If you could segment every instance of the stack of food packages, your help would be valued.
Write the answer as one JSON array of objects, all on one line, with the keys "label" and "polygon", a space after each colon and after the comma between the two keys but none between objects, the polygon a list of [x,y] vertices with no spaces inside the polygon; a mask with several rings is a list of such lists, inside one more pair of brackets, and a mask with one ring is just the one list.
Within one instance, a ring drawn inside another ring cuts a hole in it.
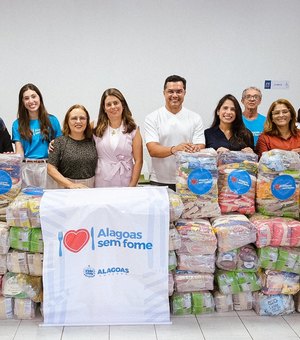
[{"label": "stack of food packages", "polygon": [[19,194],[9,205],[6,210],[6,226],[0,230],[0,253],[3,254],[0,258],[0,267],[2,276],[2,283],[0,301],[0,318],[5,319],[14,317],[20,319],[29,319],[34,318],[37,304],[42,302],[42,274],[43,246],[42,235],[39,216],[39,208],[42,192],[39,188],[27,188],[22,190]]},{"label": "stack of food packages", "polygon": [[[300,222],[292,218],[274,217],[269,216],[287,216],[299,218],[299,195],[300,161],[297,153],[275,150],[263,154],[259,165],[255,154],[231,151],[217,155],[212,149],[205,149],[200,152],[192,154],[181,152],[176,153],[177,167],[177,176],[176,191],[183,204],[182,214],[176,222],[173,218],[170,229],[169,290],[172,314],[198,314],[212,312],[215,308],[218,312],[253,309],[260,315],[275,315],[289,313],[295,310],[292,295],[298,304],[296,308],[299,312],[299,292],[300,230]],[[265,215],[255,214],[255,191],[257,191],[257,209]],[[280,205],[280,209],[274,209],[275,205]],[[213,299],[209,291],[213,291]]]},{"label": "stack of food packages", "polygon": [[220,215],[220,209],[218,203],[217,174],[217,153],[212,149],[207,149],[200,152],[191,154],[190,153],[180,152],[176,154],[177,168],[177,176],[176,191],[183,204],[183,210],[180,218],[173,222],[170,231],[170,263],[169,267],[171,280],[169,293],[171,295],[171,307],[173,314],[196,314],[209,313],[214,311],[214,300],[210,291],[213,290],[215,263],[215,253],[217,245],[217,241],[208,218]]},{"label": "stack of food packages", "polygon": [[0,220],[5,222],[6,218],[6,208],[19,193],[21,190],[21,173],[22,157],[17,154],[0,154]]},{"label": "stack of food packages", "polygon": [[256,311],[261,315],[274,315],[291,313],[295,310],[294,301],[296,304],[296,308],[299,312],[299,294],[295,295],[300,289],[299,277],[300,271],[300,233],[299,210],[300,189],[299,185],[300,177],[300,160],[299,156],[296,152],[279,150],[274,150],[263,153],[259,163],[257,185],[257,210],[258,214],[252,216],[251,219],[256,226],[257,232],[257,244],[261,270],[260,275],[262,279],[263,285],[262,291],[254,296],[254,306]]},{"label": "stack of food packages", "polygon": [[[255,224],[257,231],[257,236],[256,245],[258,249],[258,253],[260,268],[260,275],[262,282],[262,290],[254,295],[254,307],[257,313],[261,315],[274,315],[287,314],[295,311],[293,297],[300,289],[299,277],[300,271],[300,222],[291,218],[279,217],[270,217],[258,214],[254,214],[250,219]],[[299,297],[297,308],[299,312]],[[294,300],[297,301],[296,295]]]},{"label": "stack of food packages", "polygon": [[215,298],[216,308],[217,312],[224,312],[233,310],[245,310],[252,309],[252,292],[257,291],[261,289],[261,280],[257,274],[258,266],[258,259],[255,248],[252,244],[256,239],[256,232],[255,227],[246,216],[238,214],[226,214],[212,220],[212,225],[217,235],[218,243],[218,248],[216,264],[218,269],[215,276],[217,289],[214,294]]},{"label": "stack of food packages", "polygon": [[217,270],[215,275],[216,289],[214,293],[216,308],[217,312],[224,312],[234,310],[245,310],[252,309],[252,292],[259,290],[261,287],[261,282],[257,274],[258,266],[258,260],[255,248],[251,243],[255,242],[256,236],[255,227],[244,214],[249,215],[255,213],[255,192],[256,186],[257,164],[258,158],[256,154],[238,151],[222,152],[218,157],[218,174],[219,204],[223,215],[217,218],[211,219],[212,225],[217,236],[218,242],[218,247],[216,263]]}]

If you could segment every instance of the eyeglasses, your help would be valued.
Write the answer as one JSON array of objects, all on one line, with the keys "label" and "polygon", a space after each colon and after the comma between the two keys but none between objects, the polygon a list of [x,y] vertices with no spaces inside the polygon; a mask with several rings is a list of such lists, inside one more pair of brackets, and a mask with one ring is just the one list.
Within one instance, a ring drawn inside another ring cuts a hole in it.
[{"label": "eyeglasses", "polygon": [[287,114],[291,111],[288,109],[283,109],[285,110],[280,110],[272,111],[272,115],[275,117],[280,115],[281,114],[284,116],[289,115]]},{"label": "eyeglasses", "polygon": [[254,99],[254,100],[258,100],[262,97],[259,95],[246,95],[244,98],[247,100]]},{"label": "eyeglasses", "polygon": [[78,117],[74,116],[75,117],[71,117],[70,120],[73,124],[74,123],[79,120],[80,121],[86,121],[87,119],[87,117],[81,116]]}]

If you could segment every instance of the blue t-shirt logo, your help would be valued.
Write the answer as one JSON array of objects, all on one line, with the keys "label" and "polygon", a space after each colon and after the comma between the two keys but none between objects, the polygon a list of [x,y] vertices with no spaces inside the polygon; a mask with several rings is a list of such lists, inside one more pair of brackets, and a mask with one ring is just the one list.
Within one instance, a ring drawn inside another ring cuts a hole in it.
[{"label": "blue t-shirt logo", "polygon": [[6,171],[0,170],[0,194],[4,194],[10,191],[12,186],[12,181],[11,177]]},{"label": "blue t-shirt logo", "polygon": [[203,195],[209,192],[211,189],[213,185],[213,179],[212,175],[208,170],[204,169],[196,169],[191,172],[188,177],[187,182],[188,188],[194,193],[199,195]]},{"label": "blue t-shirt logo", "polygon": [[250,176],[248,172],[244,170],[234,170],[229,174],[228,179],[228,185],[230,190],[236,194],[237,194],[241,195],[246,193],[250,190],[252,181]]},{"label": "blue t-shirt logo", "polygon": [[296,189],[296,184],[295,180],[292,176],[288,175],[280,175],[274,179],[271,185],[271,191],[274,197],[280,200],[285,200],[291,197],[295,193]]}]

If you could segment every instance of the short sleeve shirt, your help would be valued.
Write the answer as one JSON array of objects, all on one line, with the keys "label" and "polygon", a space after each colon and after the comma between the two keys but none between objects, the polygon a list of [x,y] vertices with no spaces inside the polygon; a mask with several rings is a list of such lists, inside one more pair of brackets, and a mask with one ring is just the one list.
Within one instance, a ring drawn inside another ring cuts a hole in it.
[{"label": "short sleeve shirt", "polygon": [[[26,140],[21,137],[19,130],[19,120],[14,120],[12,128],[12,138],[14,142],[21,142],[24,152],[25,159],[26,158],[39,159],[48,158],[48,151],[49,141],[45,140],[44,139],[40,129],[40,123],[38,119],[34,120],[30,120],[29,125],[30,129],[33,133],[31,142]],[[49,119],[53,129],[55,135],[51,136],[51,140],[52,139],[56,138],[62,135],[60,125],[56,117],[52,115],[49,115]]]}]

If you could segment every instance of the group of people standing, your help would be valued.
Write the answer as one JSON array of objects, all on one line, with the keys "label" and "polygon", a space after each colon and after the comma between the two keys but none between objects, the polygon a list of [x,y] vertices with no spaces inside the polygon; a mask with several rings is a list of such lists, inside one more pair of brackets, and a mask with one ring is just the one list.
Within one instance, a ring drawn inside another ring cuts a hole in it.
[{"label": "group of people standing", "polygon": [[167,185],[174,190],[176,181],[176,164],[173,156],[176,151],[194,152],[205,147],[214,149],[218,152],[234,151],[255,152],[261,157],[262,152],[276,148],[278,149],[300,151],[300,131],[296,126],[296,113],[291,103],[285,99],[280,99],[271,104],[266,117],[257,112],[262,99],[261,91],[255,87],[249,87],[243,91],[241,100],[245,108],[244,113],[237,99],[232,94],[227,94],[220,99],[214,111],[213,123],[210,128],[204,130],[202,121],[199,115],[190,111],[183,107],[184,97],[186,93],[186,80],[178,76],[171,76],[166,79],[164,86],[165,106],[147,116],[145,122],[145,139],[147,148],[152,159],[152,168],[150,177],[155,185]]},{"label": "group of people standing", "polygon": [[[83,105],[76,104],[69,108],[64,119],[62,130],[56,117],[48,113],[44,104],[42,94],[34,84],[25,84],[19,92],[18,119],[12,125],[12,140],[15,144],[15,152],[24,156],[22,175],[24,186],[40,186],[44,188],[57,188],[116,187],[137,186],[143,163],[143,143],[140,130],[134,120],[125,98],[119,90],[113,88],[105,90],[101,98],[99,113],[96,123],[91,122],[89,113]],[[177,151],[196,152],[206,147],[214,148],[218,152],[225,152],[231,150],[249,152],[257,152],[259,156],[264,152],[275,148],[300,152],[300,131],[296,126],[297,114],[291,103],[285,99],[280,99],[271,104],[266,117],[258,113],[258,107],[262,98],[261,91],[255,87],[249,87],[243,91],[241,100],[245,108],[244,113],[237,99],[231,93],[222,97],[216,107],[211,127],[205,130],[201,116],[183,107],[184,98],[186,93],[186,80],[174,74],[165,80],[163,92],[166,104],[145,117],[145,143],[151,158],[152,166],[150,176],[150,185],[166,185],[175,190],[176,176],[176,164],[174,155]],[[0,152],[13,152],[12,143],[4,122],[0,119]]]}]

